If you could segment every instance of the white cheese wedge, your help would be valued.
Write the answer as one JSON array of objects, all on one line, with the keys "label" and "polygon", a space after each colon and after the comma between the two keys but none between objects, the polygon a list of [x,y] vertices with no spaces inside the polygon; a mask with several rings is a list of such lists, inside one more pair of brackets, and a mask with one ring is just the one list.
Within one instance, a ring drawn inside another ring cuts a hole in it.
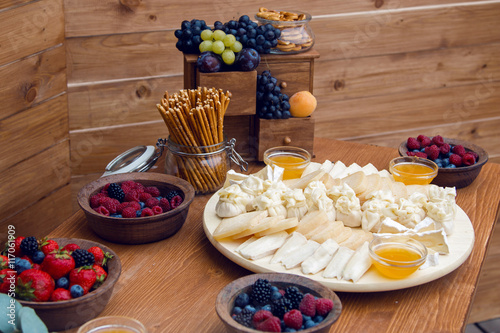
[{"label": "white cheese wedge", "polygon": [[241,214],[234,217],[227,218],[223,218],[222,220],[213,233],[213,237],[217,240],[232,236],[237,234],[251,227],[256,224],[262,219],[268,216],[267,210],[263,211],[255,211]]},{"label": "white cheese wedge", "polygon": [[248,245],[253,242],[257,240],[259,238],[251,236],[253,237],[251,237],[241,244],[235,249],[235,252],[240,253],[241,250]]},{"label": "white cheese wedge", "polygon": [[329,172],[329,174],[333,177],[331,178],[337,179],[342,178],[338,176],[341,175],[347,167],[345,165],[342,161],[338,161],[334,163],[332,168]]},{"label": "white cheese wedge", "polygon": [[284,216],[280,215],[276,215],[278,216],[269,216],[259,220],[253,225],[241,232],[237,234],[232,236],[233,239],[238,239],[251,235],[264,231],[269,229],[276,224],[279,220],[284,219]]},{"label": "white cheese wedge", "polygon": [[328,216],[326,212],[322,210],[313,210],[315,211],[310,211],[303,216],[300,220],[295,231],[302,233],[304,235],[315,228],[323,224],[328,222]]},{"label": "white cheese wedge", "polygon": [[390,218],[386,217],[381,223],[378,228],[377,233],[389,233],[393,234],[398,233],[403,233],[409,231],[410,229],[404,226],[398,222],[393,220]]},{"label": "white cheese wedge", "polygon": [[245,259],[255,260],[274,254],[276,250],[282,246],[289,235],[286,231],[282,231],[277,233],[269,235],[259,238],[253,242],[242,248],[239,252]]},{"label": "white cheese wedge", "polygon": [[298,224],[298,218],[296,217],[290,217],[292,218],[280,219],[275,223],[268,229],[262,231],[255,234],[257,237],[260,237],[275,233],[279,231],[282,231],[290,229],[296,227]]},{"label": "white cheese wedge", "polygon": [[323,277],[328,278],[336,278],[340,280],[342,277],[342,273],[346,265],[354,253],[355,251],[346,247],[340,247],[334,255],[332,259],[327,265],[323,273]]},{"label": "white cheese wedge", "polygon": [[225,188],[231,185],[240,183],[248,177],[248,175],[243,174],[235,172],[234,170],[229,170],[226,175],[226,179],[224,184],[223,187]]},{"label": "white cheese wedge", "polygon": [[429,249],[431,249],[441,254],[449,254],[449,248],[446,233],[443,228],[438,230],[432,230],[423,232],[413,233],[409,233],[410,237],[421,242]]},{"label": "white cheese wedge", "polygon": [[313,235],[311,235],[310,239],[315,241],[319,243],[322,243],[329,239],[333,239],[334,240],[339,239],[339,235],[344,232],[345,227],[341,221],[335,221],[333,222],[329,222],[321,229],[315,229],[315,231]]},{"label": "white cheese wedge", "polygon": [[329,160],[325,160],[321,166],[320,169],[324,171],[325,173],[329,173],[332,169],[333,167],[333,163]]},{"label": "white cheese wedge", "polygon": [[347,167],[339,176],[339,178],[343,178],[347,176],[360,171],[362,172],[362,168],[357,163],[353,163]]},{"label": "white cheese wedge", "polygon": [[427,231],[436,230],[437,228],[436,222],[431,218],[429,217],[425,217],[422,221],[417,224],[413,229],[414,232],[423,232]]},{"label": "white cheese wedge", "polygon": [[306,167],[303,172],[301,176],[302,177],[303,177],[311,173],[320,169],[322,165],[321,163],[315,162],[310,162]]},{"label": "white cheese wedge", "polygon": [[383,178],[387,178],[392,179],[392,176],[388,170],[384,169],[383,169],[378,172],[378,174]]},{"label": "white cheese wedge", "polygon": [[331,260],[334,254],[339,248],[339,244],[332,239],[328,239],[320,245],[312,255],[302,262],[301,267],[303,274],[315,274],[324,269]]},{"label": "white cheese wedge", "polygon": [[428,254],[425,262],[421,265],[419,269],[426,269],[426,268],[438,266],[439,262],[439,253],[435,252],[431,250]]},{"label": "white cheese wedge", "polygon": [[296,267],[313,254],[320,245],[320,244],[312,240],[308,240],[306,244],[288,253],[282,260],[283,265],[286,269],[290,269]]},{"label": "white cheese wedge", "polygon": [[373,164],[369,163],[362,167],[362,170],[367,176],[371,174],[378,174],[379,172],[379,171]]},{"label": "white cheese wedge", "polygon": [[325,173],[323,170],[319,169],[317,170],[312,172],[298,179],[297,179],[290,183],[286,183],[287,186],[291,189],[296,189],[298,188],[304,190],[307,186],[310,183],[317,180],[321,179]]},{"label": "white cheese wedge", "polygon": [[399,182],[392,182],[391,185],[392,193],[394,197],[396,202],[398,202],[400,198],[408,199],[408,194],[405,183]]},{"label": "white cheese wedge", "polygon": [[284,244],[277,250],[273,256],[270,261],[271,264],[280,263],[287,254],[304,245],[307,243],[307,238],[303,235],[297,232],[293,232],[286,240]]},{"label": "white cheese wedge", "polygon": [[353,250],[357,250],[359,246],[363,245],[366,241],[370,242],[373,238],[373,236],[371,232],[366,231],[362,229],[352,229],[352,233],[350,237],[338,244],[341,246],[347,247]]},{"label": "white cheese wedge", "polygon": [[355,252],[345,267],[342,273],[342,278],[345,280],[351,280],[355,283],[359,280],[372,265],[372,261],[369,254],[368,242],[364,242]]}]

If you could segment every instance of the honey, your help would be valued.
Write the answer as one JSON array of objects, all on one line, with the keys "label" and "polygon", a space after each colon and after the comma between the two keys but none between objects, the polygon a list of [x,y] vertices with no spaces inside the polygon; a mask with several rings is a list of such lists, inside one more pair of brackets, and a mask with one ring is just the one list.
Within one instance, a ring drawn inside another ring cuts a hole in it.
[{"label": "honey", "polygon": [[393,176],[395,181],[402,182],[406,185],[425,185],[430,184],[437,174],[438,168],[434,162],[426,159],[415,157],[401,157],[392,160],[390,164],[390,171]]},{"label": "honey", "polygon": [[281,154],[275,155],[268,157],[271,163],[280,167],[284,168],[283,180],[289,179],[300,178],[305,168],[306,164],[306,160],[301,157],[292,155]]},{"label": "honey", "polygon": [[[418,252],[407,247],[403,247],[395,245],[389,245],[387,246],[380,246],[374,250],[375,254],[379,256],[379,260],[373,260],[373,263],[380,273],[390,278],[398,279],[407,277],[416,271],[421,266],[417,264],[413,265],[404,265],[404,262],[414,262],[419,260],[423,257]],[[379,261],[385,262],[383,264]],[[398,264],[399,261],[402,264]]]}]

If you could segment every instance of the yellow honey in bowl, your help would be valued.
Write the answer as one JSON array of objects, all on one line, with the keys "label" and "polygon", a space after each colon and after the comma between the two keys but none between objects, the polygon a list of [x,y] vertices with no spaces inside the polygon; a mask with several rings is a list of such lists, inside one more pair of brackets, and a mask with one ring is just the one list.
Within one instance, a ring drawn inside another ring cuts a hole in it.
[{"label": "yellow honey in bowl", "polygon": [[306,160],[298,156],[283,154],[278,154],[276,155],[269,156],[269,161],[273,164],[283,168],[284,169],[283,178],[284,180],[289,179],[300,178],[305,168],[306,164]]},{"label": "yellow honey in bowl", "polygon": [[429,184],[434,179],[435,175],[435,170],[431,167],[423,164],[415,163],[402,163],[396,164],[392,166],[392,174],[396,182],[397,181],[402,182],[406,185],[425,185]]},{"label": "yellow honey in bowl", "polygon": [[378,270],[382,274],[390,278],[398,279],[407,277],[413,273],[419,268],[421,264],[408,265],[400,264],[396,264],[396,262],[412,262],[417,261],[422,258],[421,254],[414,250],[408,247],[393,245],[389,245],[385,246],[380,246],[373,251],[379,257],[378,260],[373,259],[373,264]]}]

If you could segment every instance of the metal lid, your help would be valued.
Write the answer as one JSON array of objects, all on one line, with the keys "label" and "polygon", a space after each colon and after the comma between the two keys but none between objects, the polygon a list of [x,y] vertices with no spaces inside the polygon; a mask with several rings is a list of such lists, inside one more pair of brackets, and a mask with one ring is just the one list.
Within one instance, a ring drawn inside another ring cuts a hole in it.
[{"label": "metal lid", "polygon": [[102,176],[106,176],[114,174],[126,173],[131,172],[144,172],[150,169],[155,163],[158,158],[161,154],[157,154],[156,151],[155,146],[137,146],[130,149],[121,154],[114,159],[106,166],[105,170],[106,170]]}]

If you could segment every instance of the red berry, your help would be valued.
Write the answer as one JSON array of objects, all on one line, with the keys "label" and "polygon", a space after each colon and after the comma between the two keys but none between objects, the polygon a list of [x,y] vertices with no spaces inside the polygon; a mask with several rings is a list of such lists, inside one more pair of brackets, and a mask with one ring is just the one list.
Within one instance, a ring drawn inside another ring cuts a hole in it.
[{"label": "red berry", "polygon": [[298,330],[302,327],[303,319],[302,314],[299,310],[295,309],[292,310],[284,314],[284,321],[285,325],[291,328]]},{"label": "red berry", "polygon": [[158,206],[159,204],[159,200],[156,198],[152,197],[148,199],[147,199],[145,203],[146,206],[150,208],[155,207],[153,206]]},{"label": "red berry", "polygon": [[439,147],[440,153],[444,155],[449,153],[450,149],[450,145],[448,143],[444,143],[443,145]]},{"label": "red berry", "polygon": [[474,155],[470,153],[466,153],[463,157],[462,159],[462,163],[466,166],[469,166],[475,164],[475,159]]},{"label": "red berry", "polygon": [[258,323],[262,322],[267,319],[273,317],[273,315],[270,311],[266,310],[260,310],[256,312],[255,313],[252,318],[252,319],[254,326],[257,326]]},{"label": "red berry", "polygon": [[170,201],[170,205],[171,209],[173,209],[177,207],[181,204],[183,200],[181,196],[179,195],[175,195]]},{"label": "red berry", "polygon": [[124,201],[135,201],[139,202],[139,194],[136,189],[132,190],[131,190],[125,194]]},{"label": "red berry", "polygon": [[442,136],[438,135],[437,135],[433,137],[431,141],[433,141],[431,142],[439,147],[444,144],[444,140]]},{"label": "red berry", "polygon": [[101,193],[106,193],[107,195],[107,191],[111,183],[107,183],[107,185],[106,183],[102,189],[101,188]]},{"label": "red berry", "polygon": [[308,293],[306,293],[303,298],[299,305],[299,310],[305,315],[313,317],[316,313],[316,300],[314,296]]},{"label": "red berry", "polygon": [[153,206],[152,210],[153,210],[154,215],[157,215],[163,213],[163,212],[162,208],[158,205],[157,206]]},{"label": "red berry", "polygon": [[54,240],[50,239],[46,239],[44,238],[41,243],[40,250],[46,255],[54,251],[56,251],[60,248],[59,247],[58,243]]},{"label": "red berry", "polygon": [[141,213],[141,217],[151,216],[155,215],[152,209],[150,208],[144,208]]},{"label": "red berry", "polygon": [[422,152],[412,152],[408,151],[407,154],[409,156],[414,156],[423,158],[427,158],[428,157],[426,153]]},{"label": "red berry", "polygon": [[416,138],[410,137],[407,140],[407,146],[408,150],[411,150],[420,149],[420,143]]},{"label": "red berry", "polygon": [[129,192],[134,188],[134,184],[136,184],[132,181],[126,181],[122,183],[121,186],[122,189],[125,194]]},{"label": "red berry", "polygon": [[458,155],[462,157],[464,156],[466,152],[464,147],[461,145],[457,145],[453,147],[452,151],[453,153]]},{"label": "red berry", "polygon": [[138,193],[146,191],[145,190],[145,186],[142,184],[137,182],[134,184],[134,188]]},{"label": "red berry", "polygon": [[460,167],[462,164],[462,157],[459,155],[455,154],[451,154],[449,158],[450,163],[456,165],[454,166]]},{"label": "red berry", "polygon": [[430,145],[432,146],[427,146],[425,149],[425,153],[426,153],[429,159],[434,160],[438,158],[439,156],[440,150],[438,146],[436,145]]},{"label": "red berry", "polygon": [[256,328],[261,331],[268,332],[281,332],[281,320],[277,317],[273,316],[259,323],[258,324]]},{"label": "red berry", "polygon": [[127,207],[123,209],[122,213],[122,217],[125,218],[133,218],[137,217],[136,212],[138,211],[132,207]]},{"label": "red berry", "polygon": [[149,199],[153,197],[152,196],[150,193],[142,192],[139,195],[139,199],[141,202],[145,202]]},{"label": "red berry", "polygon": [[156,197],[160,196],[160,192],[158,188],[154,186],[150,186],[152,187],[147,187],[145,188],[145,192],[150,194],[154,197]]},{"label": "red berry", "polygon": [[74,250],[79,249],[80,249],[80,246],[74,243],[72,243],[65,245],[61,250],[61,251],[65,251],[69,252],[70,255]]},{"label": "red berry", "polygon": [[111,198],[109,198],[109,199],[104,202],[103,202],[102,206],[106,208],[110,214],[115,214],[117,213],[117,209],[120,204],[120,203],[117,199]]},{"label": "red berry", "polygon": [[107,196],[104,195],[106,194],[100,193],[94,194],[96,195],[91,196],[89,201],[91,208],[95,208],[99,207],[100,203],[100,199]]},{"label": "red berry", "polygon": [[110,215],[110,213],[104,206],[100,206],[96,209],[95,210],[96,212],[103,215],[108,216]]},{"label": "red berry", "polygon": [[54,301],[55,302],[60,301],[72,299],[70,291],[67,289],[62,288],[58,288],[54,290],[50,298],[50,301]]},{"label": "red berry", "polygon": [[163,212],[167,212],[167,211],[171,210],[170,203],[168,199],[164,198],[163,197],[160,201],[159,206],[162,208]]},{"label": "red berry", "polygon": [[427,146],[431,144],[431,139],[428,137],[424,135],[419,135],[417,138],[417,139],[420,143],[420,145],[422,148]]},{"label": "red berry", "polygon": [[327,315],[333,308],[333,302],[331,299],[325,298],[318,298],[316,301],[316,311],[318,315],[323,316]]},{"label": "red berry", "polygon": [[474,158],[476,162],[479,158],[479,156],[476,152],[472,151],[468,151],[468,153],[472,154],[474,157]]}]

